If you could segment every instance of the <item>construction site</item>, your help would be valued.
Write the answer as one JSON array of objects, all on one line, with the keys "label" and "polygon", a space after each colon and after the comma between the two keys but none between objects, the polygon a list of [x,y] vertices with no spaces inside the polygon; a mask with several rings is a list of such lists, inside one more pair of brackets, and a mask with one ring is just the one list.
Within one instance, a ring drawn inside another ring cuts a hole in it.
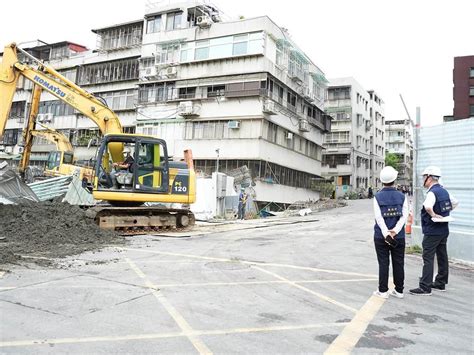
[{"label": "construction site", "polygon": [[[474,353],[474,184],[472,179],[474,164],[474,56],[455,58],[454,82],[455,110],[442,124],[422,127],[420,106],[413,117],[401,94],[405,117],[386,117],[385,102],[376,90],[366,90],[352,77],[327,79],[323,70],[299,47],[287,30],[266,16],[231,18],[208,0],[146,1],[144,15],[132,21],[92,29],[97,41],[95,49],[71,41],[6,43],[0,55],[0,354],[101,353],[218,354],[311,354]],[[470,92],[458,102],[472,102],[470,115],[455,101],[460,87]],[[445,238],[428,257],[432,236]]]}]

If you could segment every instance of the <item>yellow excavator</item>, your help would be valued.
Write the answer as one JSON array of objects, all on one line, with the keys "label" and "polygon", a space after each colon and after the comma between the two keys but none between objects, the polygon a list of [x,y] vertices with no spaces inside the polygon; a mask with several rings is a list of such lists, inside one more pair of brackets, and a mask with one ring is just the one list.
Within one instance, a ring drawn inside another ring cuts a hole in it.
[{"label": "yellow excavator", "polygon": [[[34,137],[42,138],[56,145],[56,151],[52,151],[48,154],[47,163],[43,174],[48,177],[54,177],[77,174],[81,180],[84,178],[89,179],[91,178],[93,171],[90,167],[77,166],[75,163],[73,147],[68,138],[62,133],[52,128],[46,126],[40,123],[36,123],[44,129],[35,129],[30,131],[30,134]],[[28,166],[28,162],[27,159],[29,154],[25,154],[21,157],[23,158],[20,164],[20,170],[24,170],[23,166]]]},{"label": "yellow excavator", "polygon": [[[166,142],[162,139],[151,136],[123,133],[119,118],[104,102],[63,76],[54,69],[20,48],[13,43],[5,47],[0,68],[0,136],[4,131],[20,75],[34,83],[29,117],[24,133],[24,151],[20,167],[20,172],[27,167],[26,162],[30,157],[35,127],[41,93],[44,90],[71,106],[96,124],[103,136],[95,160],[92,176],[83,180],[83,186],[91,192],[96,200],[108,201],[112,206],[96,207],[96,219],[100,226],[104,228],[133,232],[139,232],[161,228],[184,227],[194,224],[194,216],[188,208],[171,209],[159,206],[141,206],[145,203],[172,203],[188,205],[195,201],[196,193],[196,180],[191,150],[184,151],[184,162],[174,162],[169,159]],[[19,51],[35,65],[20,62],[18,57]]]}]

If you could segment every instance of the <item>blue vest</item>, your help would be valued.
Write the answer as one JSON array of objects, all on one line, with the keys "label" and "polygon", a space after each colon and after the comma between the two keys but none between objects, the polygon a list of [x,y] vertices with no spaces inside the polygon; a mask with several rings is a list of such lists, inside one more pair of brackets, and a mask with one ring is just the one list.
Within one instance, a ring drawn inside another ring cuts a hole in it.
[{"label": "blue vest", "polygon": [[[452,209],[452,205],[450,199],[449,193],[441,185],[437,184],[431,187],[429,191],[433,192],[436,198],[436,201],[433,207],[433,210],[435,213],[444,217],[449,216]],[[444,222],[438,223],[432,221],[430,216],[427,212],[423,205],[421,212],[421,219],[422,231],[424,235],[433,236],[447,236],[449,232],[448,222]]]},{"label": "blue vest", "polygon": [[[403,214],[403,206],[405,199],[404,194],[391,187],[384,187],[382,190],[375,194],[375,198],[380,208],[381,213],[386,225],[389,230],[393,229]],[[376,222],[374,228],[374,238],[385,238],[382,233],[380,228]],[[405,230],[403,227],[397,235],[395,239],[401,239],[405,237]]]}]

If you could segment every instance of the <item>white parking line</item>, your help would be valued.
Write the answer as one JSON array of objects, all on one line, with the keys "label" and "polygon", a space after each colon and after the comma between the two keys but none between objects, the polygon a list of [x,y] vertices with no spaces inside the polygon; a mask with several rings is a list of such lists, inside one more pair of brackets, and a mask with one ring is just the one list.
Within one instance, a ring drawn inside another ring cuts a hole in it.
[{"label": "white parking line", "polygon": [[237,260],[225,258],[220,258],[178,253],[164,252],[158,251],[137,249],[131,248],[121,248],[124,250],[141,252],[154,254],[176,256],[205,260],[227,262],[240,263],[250,265],[271,266],[287,268],[310,271],[344,275],[368,277],[372,278],[374,277],[378,277],[378,275],[372,274],[368,274],[349,272],[334,270],[324,269],[286,264],[274,263],[258,262],[242,260]]},{"label": "white parking line", "polygon": [[155,297],[166,310],[169,314],[175,321],[182,331],[183,334],[185,335],[200,354],[212,354],[211,350],[204,343],[197,335],[193,334],[194,331],[190,325],[171,303],[170,303],[163,294],[156,290],[157,286],[153,284],[131,259],[125,257],[125,259],[137,275],[144,280],[145,284],[148,288],[153,290],[153,294]]},{"label": "white parking line", "polygon": [[257,266],[254,266],[253,268],[273,276],[278,279],[279,279],[292,286],[299,289],[316,296],[320,299],[355,313],[358,311],[352,307],[349,306],[335,300],[329,297],[300,285],[281,276],[273,272],[264,269]]},{"label": "white parking line", "polygon": [[357,343],[364,333],[367,327],[380,309],[386,300],[375,296],[371,296],[364,306],[359,310],[351,321],[343,330],[337,338],[335,339],[324,353],[325,355],[340,354],[350,354]]},{"label": "white parking line", "polygon": [[270,332],[276,331],[295,330],[299,330],[346,326],[349,323],[322,323],[318,324],[295,325],[254,328],[240,328],[217,330],[209,330],[186,332],[157,333],[147,334],[138,334],[118,336],[83,337],[71,338],[43,339],[37,339],[10,341],[6,341],[0,342],[0,347],[14,347],[42,345],[65,344],[104,342],[139,340],[146,340],[170,338],[186,337],[193,336],[227,335],[245,333]]}]

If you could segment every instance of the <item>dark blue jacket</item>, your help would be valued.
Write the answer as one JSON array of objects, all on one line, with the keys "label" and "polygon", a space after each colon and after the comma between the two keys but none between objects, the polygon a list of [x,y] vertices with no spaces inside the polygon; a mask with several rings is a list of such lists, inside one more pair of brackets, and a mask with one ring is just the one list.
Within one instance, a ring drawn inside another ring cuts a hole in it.
[{"label": "dark blue jacket", "polygon": [[[433,222],[430,215],[426,211],[423,205],[421,212],[421,219],[422,231],[424,235],[433,236],[449,236],[449,231],[448,222]],[[444,217],[449,216],[452,209],[452,205],[448,191],[438,184],[431,186],[429,191],[433,192],[436,198],[436,201],[433,207],[433,211],[438,215],[440,215]]]},{"label": "dark blue jacket", "polygon": [[[403,214],[403,206],[405,199],[404,193],[398,191],[392,187],[384,187],[382,190],[375,194],[375,198],[379,206],[386,225],[389,230],[393,229]],[[386,238],[382,234],[381,230],[377,223],[375,223],[374,228],[374,238]],[[395,239],[401,239],[405,237],[405,230],[403,227],[397,235]]]}]

